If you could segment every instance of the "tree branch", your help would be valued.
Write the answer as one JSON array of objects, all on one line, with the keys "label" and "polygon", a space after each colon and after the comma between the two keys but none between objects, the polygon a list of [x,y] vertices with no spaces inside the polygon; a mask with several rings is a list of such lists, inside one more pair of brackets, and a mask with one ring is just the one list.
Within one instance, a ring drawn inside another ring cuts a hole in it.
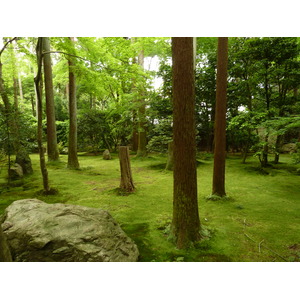
[{"label": "tree branch", "polygon": [[0,52],[0,56],[1,56],[3,52],[9,43],[12,43],[15,39],[16,41],[17,37],[14,37],[14,38],[6,42]]}]

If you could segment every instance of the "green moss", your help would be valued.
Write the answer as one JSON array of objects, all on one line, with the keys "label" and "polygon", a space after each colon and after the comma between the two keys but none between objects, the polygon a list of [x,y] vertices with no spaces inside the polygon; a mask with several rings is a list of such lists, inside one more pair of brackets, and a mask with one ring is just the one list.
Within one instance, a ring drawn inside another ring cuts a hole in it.
[{"label": "green moss", "polygon": [[[131,158],[132,173],[136,191],[124,197],[117,193],[120,182],[119,160],[117,154],[113,153],[113,160],[103,160],[101,155],[83,155],[79,157],[80,170],[68,170],[67,165],[67,155],[60,155],[60,162],[48,163],[50,186],[58,190],[58,194],[45,196],[35,194],[43,188],[40,171],[38,155],[31,155],[34,174],[24,177],[23,186],[6,187],[5,172],[0,173],[0,214],[15,200],[30,198],[38,198],[48,203],[66,203],[106,209],[137,244],[140,251],[139,261],[283,261],[280,257],[265,248],[258,249],[258,243],[264,240],[263,244],[289,261],[299,261],[300,248],[294,245],[299,245],[300,235],[299,227],[300,195],[299,177],[295,172],[290,155],[281,155],[281,164],[266,169],[274,175],[262,175],[256,171],[259,166],[256,158],[247,158],[247,164],[242,164],[239,156],[228,157],[226,164],[226,191],[230,198],[207,201],[207,195],[211,195],[213,160],[204,158],[204,162],[197,168],[198,180],[198,203],[203,239],[188,250],[177,250],[170,238],[170,225],[172,220],[173,190],[173,173],[164,171],[166,155],[153,155],[140,159]],[[252,237],[257,243],[250,240],[246,235]]]}]

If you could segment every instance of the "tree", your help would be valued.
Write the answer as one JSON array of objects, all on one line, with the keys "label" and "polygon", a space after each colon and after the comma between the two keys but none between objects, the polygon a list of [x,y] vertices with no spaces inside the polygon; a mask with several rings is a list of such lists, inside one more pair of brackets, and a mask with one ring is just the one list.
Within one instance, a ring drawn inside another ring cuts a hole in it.
[{"label": "tree", "polygon": [[212,195],[220,196],[221,197],[226,196],[225,187],[225,169],[226,147],[226,108],[227,86],[227,75],[228,53],[228,37],[218,37],[217,75],[216,98],[215,128],[215,136],[214,159],[213,180]]},{"label": "tree", "polygon": [[174,182],[173,193],[173,209],[172,230],[175,240],[176,245],[179,249],[189,247],[191,243],[198,241],[200,238],[200,222],[198,210],[197,189],[196,156],[195,107],[194,60],[194,43],[193,38],[187,37],[183,38],[175,37],[172,40],[173,78],[173,139],[174,165],[173,178]]},{"label": "tree", "polygon": [[[76,82],[74,70],[74,64],[71,58],[68,59],[69,71],[69,128],[68,151],[68,168],[73,169],[79,169],[79,164],[77,154],[77,111],[76,88]],[[71,41],[74,42],[74,38],[70,38]]]},{"label": "tree", "polygon": [[44,52],[43,56],[44,76],[45,88],[46,104],[47,126],[47,146],[48,160],[53,161],[57,161],[59,158],[59,154],[57,144],[57,140],[55,120],[54,92],[53,89],[52,71],[52,67],[50,51],[50,42],[48,37],[42,37],[43,52]]},{"label": "tree", "polygon": [[[7,132],[11,131],[13,136],[12,141],[13,147],[16,154],[16,163],[20,164],[22,168],[24,174],[30,174],[33,172],[30,158],[26,149],[22,143],[22,140],[20,134],[20,129],[16,119],[17,112],[12,109],[6,87],[5,87],[3,78],[2,73],[2,67],[1,56],[3,52],[9,44],[16,40],[16,37],[7,41],[3,47],[0,52],[0,92],[4,105],[4,113],[6,121],[7,128]],[[9,163],[10,166],[10,160]]]},{"label": "tree", "polygon": [[46,165],[43,145],[42,140],[42,112],[43,114],[42,105],[42,91],[41,82],[42,84],[41,78],[42,74],[43,48],[43,38],[40,37],[37,44],[36,49],[37,61],[38,69],[36,77],[34,79],[36,89],[37,99],[37,115],[38,119],[37,136],[40,160],[40,166],[43,180],[43,184],[44,192],[49,194],[50,190],[50,189],[48,177],[48,173]]},{"label": "tree", "polygon": [[132,177],[132,176],[129,153],[129,148],[126,146],[120,146],[119,148],[119,152],[120,168],[121,174],[120,187],[121,191],[122,191],[130,193],[130,192],[134,192],[135,189]]},{"label": "tree", "polygon": [[[137,155],[138,157],[142,157],[146,156],[146,143],[147,145],[146,134],[146,105],[144,97],[145,97],[144,87],[140,87],[140,91],[138,97],[140,98],[138,102],[138,144]],[[144,50],[142,49],[139,54],[138,57],[138,63],[139,65],[143,70],[144,66]]]}]

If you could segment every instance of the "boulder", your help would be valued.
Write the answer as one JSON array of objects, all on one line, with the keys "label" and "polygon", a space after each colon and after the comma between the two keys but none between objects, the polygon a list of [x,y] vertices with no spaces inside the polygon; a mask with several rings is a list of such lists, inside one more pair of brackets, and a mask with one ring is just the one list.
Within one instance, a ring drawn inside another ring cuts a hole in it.
[{"label": "boulder", "polygon": [[31,165],[31,160],[26,150],[24,149],[20,149],[22,150],[19,150],[16,156],[16,158],[15,163],[19,164],[22,168],[23,172],[24,175],[31,174],[33,173],[32,164]]},{"label": "boulder", "polygon": [[70,205],[58,203],[54,204],[47,204],[37,199],[25,199],[16,201],[6,208],[5,213],[2,219],[2,228],[8,244],[14,261],[47,262],[132,262],[137,261],[139,254],[138,249],[134,242],[130,239],[107,211],[100,209],[85,207],[77,205]]},{"label": "boulder", "polygon": [[110,153],[108,149],[106,149],[103,153],[103,159],[106,160],[111,160],[111,157]]},{"label": "boulder", "polygon": [[15,180],[23,178],[23,170],[21,166],[17,163],[15,163],[13,167],[12,165],[9,170],[9,175],[10,179]]},{"label": "boulder", "polygon": [[281,148],[281,152],[286,153],[293,153],[297,151],[297,145],[294,143],[287,143],[289,144],[284,144]]}]

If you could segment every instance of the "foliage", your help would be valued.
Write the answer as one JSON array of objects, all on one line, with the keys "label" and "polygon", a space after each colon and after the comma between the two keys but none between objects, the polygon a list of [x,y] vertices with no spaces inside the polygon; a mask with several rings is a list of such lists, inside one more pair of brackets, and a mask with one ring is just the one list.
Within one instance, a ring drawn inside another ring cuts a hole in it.
[{"label": "foliage", "polygon": [[155,126],[151,132],[151,134],[149,137],[150,139],[148,143],[147,148],[148,151],[159,152],[163,153],[167,152],[169,142],[172,141],[172,119],[171,117],[158,121],[158,122]]},{"label": "foliage", "polygon": [[296,143],[297,147],[297,149],[296,153],[293,153],[292,155],[292,159],[295,164],[299,164],[300,162],[300,143],[298,143],[300,142]]}]

